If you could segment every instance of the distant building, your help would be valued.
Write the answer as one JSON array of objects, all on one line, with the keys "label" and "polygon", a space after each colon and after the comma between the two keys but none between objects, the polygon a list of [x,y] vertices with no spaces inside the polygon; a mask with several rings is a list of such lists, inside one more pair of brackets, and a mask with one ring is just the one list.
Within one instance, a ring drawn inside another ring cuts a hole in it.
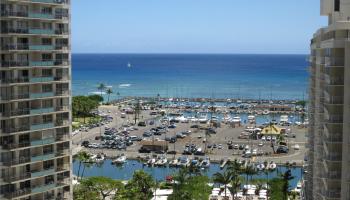
[{"label": "distant building", "polygon": [[69,0],[0,0],[0,200],[10,199],[23,200],[54,200],[72,199],[71,176],[72,161],[71,150],[71,99],[70,36],[70,5]]},{"label": "distant building", "polygon": [[328,26],[318,30],[311,41],[309,104],[309,116],[310,124],[308,132],[308,154],[307,152],[308,165],[307,172],[305,176],[305,191],[306,199],[311,200],[350,200],[350,90],[350,0],[321,0],[321,15],[328,16]]}]

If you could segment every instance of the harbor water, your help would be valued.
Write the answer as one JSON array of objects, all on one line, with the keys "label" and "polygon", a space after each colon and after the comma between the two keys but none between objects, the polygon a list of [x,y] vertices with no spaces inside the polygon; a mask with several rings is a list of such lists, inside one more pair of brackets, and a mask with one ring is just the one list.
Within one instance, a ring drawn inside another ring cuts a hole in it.
[{"label": "harbor water", "polygon": [[[104,176],[119,180],[128,180],[132,177],[133,173],[137,170],[142,170],[150,174],[154,178],[159,181],[165,181],[166,176],[171,175],[177,172],[180,168],[166,167],[150,167],[137,160],[127,160],[127,162],[122,165],[112,165],[111,160],[107,159],[101,164],[88,164],[85,169],[84,176]],[[258,174],[253,176],[253,179],[271,179],[278,176],[278,174],[283,173],[288,169],[282,166],[278,166],[274,171],[269,172],[268,177],[263,173]],[[290,182],[290,187],[295,188],[298,182],[302,177],[302,167],[290,167],[292,174],[293,178]],[[210,167],[206,170],[202,170],[202,174],[212,177],[216,172],[221,172],[220,164],[216,163],[211,163]],[[79,166],[79,162],[74,161],[73,166],[73,173],[77,176]]]}]

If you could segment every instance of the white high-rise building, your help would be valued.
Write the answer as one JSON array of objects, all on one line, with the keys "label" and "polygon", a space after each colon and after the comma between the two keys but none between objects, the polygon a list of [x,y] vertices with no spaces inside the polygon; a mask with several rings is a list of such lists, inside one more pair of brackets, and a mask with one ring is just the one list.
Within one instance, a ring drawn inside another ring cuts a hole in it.
[{"label": "white high-rise building", "polygon": [[321,0],[321,15],[328,16],[328,26],[318,30],[311,41],[309,105],[310,117],[310,126],[308,134],[309,139],[308,144],[308,172],[305,178],[305,191],[306,199],[323,200],[350,200],[350,0]]},{"label": "white high-rise building", "polygon": [[71,145],[70,135],[71,129],[71,86],[70,25],[70,0],[0,0],[0,144],[0,199],[38,200],[59,199],[72,199],[71,178],[72,158],[70,149]]}]

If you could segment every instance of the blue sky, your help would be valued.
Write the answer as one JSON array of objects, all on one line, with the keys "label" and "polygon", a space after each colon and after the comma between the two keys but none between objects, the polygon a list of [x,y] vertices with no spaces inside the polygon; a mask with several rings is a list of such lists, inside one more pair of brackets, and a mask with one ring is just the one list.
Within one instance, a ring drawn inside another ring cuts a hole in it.
[{"label": "blue sky", "polygon": [[97,0],[72,0],[72,43],[73,53],[223,53],[292,54],[307,54],[309,50],[309,40],[317,29],[327,24],[327,19],[319,14],[319,0]]}]

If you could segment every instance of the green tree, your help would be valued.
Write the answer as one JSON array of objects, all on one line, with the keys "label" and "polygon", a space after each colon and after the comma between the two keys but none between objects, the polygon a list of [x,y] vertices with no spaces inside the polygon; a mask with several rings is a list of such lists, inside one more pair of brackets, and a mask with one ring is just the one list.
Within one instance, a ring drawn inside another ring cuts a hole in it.
[{"label": "green tree", "polygon": [[97,108],[99,103],[85,96],[76,96],[72,98],[74,99],[73,100],[72,104],[73,108],[73,116],[76,117],[83,117],[84,119],[84,124],[85,122],[86,117],[91,116],[91,112],[92,110]]},{"label": "green tree", "polygon": [[178,173],[174,175],[174,178],[175,182],[173,185],[173,193],[169,196],[168,200],[207,200],[212,189],[208,186],[209,180],[210,179],[206,176],[196,175],[198,176],[190,176],[190,174],[187,169],[180,169]]},{"label": "green tree", "polygon": [[227,185],[231,182],[232,178],[232,174],[228,171],[226,171],[222,173],[218,172],[213,175],[213,181],[216,183],[223,184],[224,186],[224,190],[225,198],[227,198]]},{"label": "green tree", "polygon": [[138,118],[139,120],[139,116],[141,113],[141,108],[142,110],[141,104],[139,100],[138,99],[134,106],[134,121],[135,125],[136,125]]},{"label": "green tree", "polygon": [[123,192],[124,188],[124,186],[122,182],[107,177],[103,177],[99,176],[100,177],[91,177],[81,180],[81,187],[86,191],[92,191],[98,194],[99,197],[103,200],[104,200],[108,197],[112,197],[112,194],[117,195],[118,195]]},{"label": "green tree", "polygon": [[237,196],[237,194],[240,190],[240,189],[242,182],[242,177],[240,175],[236,174],[232,176],[232,178],[231,183],[230,181],[231,187],[229,188],[230,192],[234,195],[232,196]]},{"label": "green tree", "polygon": [[283,182],[282,191],[284,195],[284,200],[287,200],[288,198],[289,190],[290,184],[289,186],[289,181],[293,179],[295,177],[293,177],[290,169],[286,169],[288,170],[286,172],[282,174],[282,178]]},{"label": "green tree", "polygon": [[135,171],[132,178],[125,187],[127,191],[126,195],[128,199],[141,200],[148,200],[152,198],[153,196],[153,190],[155,183],[154,179],[148,174],[143,171],[139,170]]},{"label": "green tree", "polygon": [[104,98],[102,96],[95,94],[93,95],[89,95],[88,98],[95,101],[99,103],[104,101]]},{"label": "green tree", "polygon": [[110,88],[109,87],[106,91],[106,93],[108,96],[107,104],[109,104],[110,96],[113,92],[114,91]]},{"label": "green tree", "polygon": [[80,174],[80,172],[82,164],[90,159],[90,155],[85,151],[80,151],[75,155],[75,159],[79,161],[79,164],[77,177],[79,178]]},{"label": "green tree", "polygon": [[106,88],[105,84],[101,83],[100,83],[97,88],[100,92],[100,96],[103,97],[103,92]]},{"label": "green tree", "polygon": [[254,169],[253,165],[247,165],[244,169],[243,173],[244,172],[246,176],[246,182],[248,185],[249,175],[251,178],[252,181],[252,176],[256,174],[257,174],[257,172],[255,168]]}]

